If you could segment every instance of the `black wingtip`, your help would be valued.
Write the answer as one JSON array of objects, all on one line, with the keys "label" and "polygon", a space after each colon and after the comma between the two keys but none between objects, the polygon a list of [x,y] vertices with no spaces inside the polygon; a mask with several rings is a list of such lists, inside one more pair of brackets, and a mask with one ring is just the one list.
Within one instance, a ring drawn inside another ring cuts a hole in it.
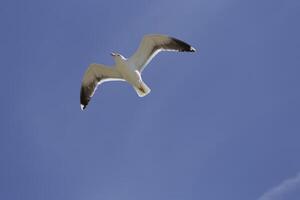
[{"label": "black wingtip", "polygon": [[88,104],[90,100],[90,98],[88,94],[87,93],[87,92],[84,87],[81,87],[80,98],[80,104],[81,110],[84,110]]},{"label": "black wingtip", "polygon": [[183,41],[173,37],[171,37],[172,40],[176,43],[177,43],[178,46],[180,46],[180,50],[178,51],[185,52],[196,52],[196,49],[190,45]]}]

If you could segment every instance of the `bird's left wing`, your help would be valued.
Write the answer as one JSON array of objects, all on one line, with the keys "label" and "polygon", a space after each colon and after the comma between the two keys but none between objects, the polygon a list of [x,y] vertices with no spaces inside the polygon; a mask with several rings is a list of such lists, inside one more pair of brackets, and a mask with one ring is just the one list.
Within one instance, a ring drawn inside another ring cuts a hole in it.
[{"label": "bird's left wing", "polygon": [[152,59],[155,55],[161,51],[181,51],[193,52],[197,51],[190,45],[185,42],[170,36],[157,34],[152,34],[154,35],[148,35],[144,36],[137,51],[128,60],[134,68],[140,72],[144,71],[143,70],[146,66]]},{"label": "bird's left wing", "polygon": [[119,73],[114,69],[105,66],[100,64],[91,64],[86,71],[82,81],[80,96],[81,110],[85,109],[97,88],[97,86],[104,82],[109,81],[124,81]]}]

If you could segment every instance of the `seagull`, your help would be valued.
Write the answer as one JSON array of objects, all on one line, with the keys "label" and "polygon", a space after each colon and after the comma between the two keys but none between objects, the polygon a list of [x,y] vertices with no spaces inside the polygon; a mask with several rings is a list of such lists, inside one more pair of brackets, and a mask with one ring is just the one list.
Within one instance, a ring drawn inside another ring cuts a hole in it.
[{"label": "seagull", "polygon": [[137,50],[130,58],[126,58],[118,53],[111,53],[111,55],[115,61],[115,65],[113,67],[109,67],[102,64],[90,64],[84,75],[81,86],[80,97],[81,109],[84,110],[90,101],[96,90],[99,85],[104,82],[111,81],[126,81],[131,84],[139,97],[143,97],[150,93],[151,89],[144,83],[141,76],[142,72],[150,61],[161,51],[168,51],[191,52],[195,52],[196,49],[181,40],[166,35],[156,34],[151,34],[144,36]]}]

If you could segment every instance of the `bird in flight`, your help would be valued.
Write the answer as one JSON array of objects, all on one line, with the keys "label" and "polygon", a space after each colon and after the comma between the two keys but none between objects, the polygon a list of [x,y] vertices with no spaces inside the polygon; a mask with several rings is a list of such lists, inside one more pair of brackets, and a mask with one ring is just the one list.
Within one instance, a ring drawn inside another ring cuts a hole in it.
[{"label": "bird in flight", "polygon": [[98,86],[102,83],[108,81],[126,81],[132,85],[139,97],[143,97],[150,93],[151,89],[143,82],[141,75],[142,72],[147,65],[153,58],[158,53],[161,51],[169,51],[190,52],[194,52],[197,50],[190,45],[176,38],[165,35],[155,34],[151,35],[145,35],[142,40],[138,49],[130,58],[126,58],[118,53],[111,53],[111,54],[116,64],[112,67],[108,67],[104,65],[100,64],[90,64],[84,75],[82,82],[80,96],[81,109],[84,110],[88,104],[95,92]]}]

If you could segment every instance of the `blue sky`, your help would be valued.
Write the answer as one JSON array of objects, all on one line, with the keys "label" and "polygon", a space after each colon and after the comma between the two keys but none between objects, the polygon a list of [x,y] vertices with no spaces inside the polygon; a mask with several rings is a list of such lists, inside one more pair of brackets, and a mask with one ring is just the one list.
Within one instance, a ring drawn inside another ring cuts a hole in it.
[{"label": "blue sky", "polygon": [[[300,78],[300,53],[299,1],[259,0],[248,1],[236,0],[195,0],[101,1],[97,0],[77,1],[56,0],[50,1],[3,1],[0,10],[1,31],[0,36],[2,104],[0,144],[0,199],[13,200],[99,200],[169,199],[214,200],[295,200],[300,198],[300,122]],[[199,52],[192,54],[161,53],[149,65],[143,73],[144,80],[153,90],[146,98],[139,98],[128,84],[121,82],[104,83],[98,90],[85,112],[80,111],[79,95],[82,76],[88,65],[94,62],[112,65],[113,61],[109,53],[115,51],[129,57],[136,49],[143,35],[150,33],[161,33],[171,35],[192,44]]]}]

